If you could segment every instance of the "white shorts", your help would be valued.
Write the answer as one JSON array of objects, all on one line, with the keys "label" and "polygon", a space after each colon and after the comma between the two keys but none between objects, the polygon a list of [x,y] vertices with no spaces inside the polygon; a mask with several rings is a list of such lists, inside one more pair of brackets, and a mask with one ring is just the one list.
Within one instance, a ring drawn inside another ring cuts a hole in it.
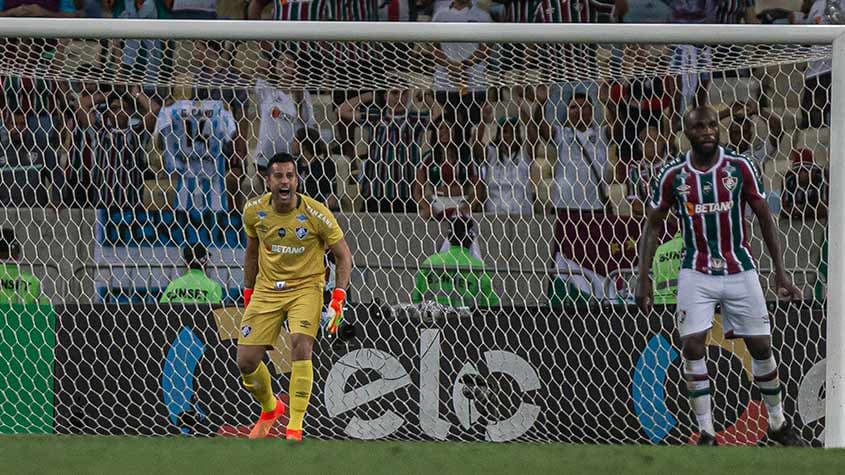
[{"label": "white shorts", "polygon": [[714,276],[683,268],[679,274],[676,319],[676,324],[681,337],[707,331],[712,327],[716,304],[720,302],[723,328],[726,337],[758,336],[771,334],[771,324],[764,296],[757,272],[752,270],[729,275]]}]

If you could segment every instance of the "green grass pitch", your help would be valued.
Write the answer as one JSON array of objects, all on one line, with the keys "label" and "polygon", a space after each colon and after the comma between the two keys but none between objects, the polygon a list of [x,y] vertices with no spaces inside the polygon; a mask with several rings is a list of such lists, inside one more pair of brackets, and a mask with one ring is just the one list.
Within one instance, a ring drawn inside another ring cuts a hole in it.
[{"label": "green grass pitch", "polygon": [[801,475],[845,472],[845,450],[800,449],[744,447],[723,447],[711,448],[514,443],[510,444],[431,442],[333,441],[306,440],[299,444],[274,439],[258,441],[224,438],[207,439],[76,436],[0,436],[0,474],[171,474],[233,474],[244,475],[257,473],[300,474],[334,474],[363,473],[448,475],[453,473],[504,474],[517,475],[526,473],[619,474],[659,473],[664,474],[720,473],[741,474],[783,473]]}]

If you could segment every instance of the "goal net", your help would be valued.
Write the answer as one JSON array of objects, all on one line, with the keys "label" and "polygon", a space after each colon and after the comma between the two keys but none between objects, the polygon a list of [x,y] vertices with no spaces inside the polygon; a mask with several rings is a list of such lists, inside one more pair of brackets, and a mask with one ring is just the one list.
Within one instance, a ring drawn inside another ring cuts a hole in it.
[{"label": "goal net", "polygon": [[[53,39],[4,38],[0,43],[3,119],[0,199],[2,203],[3,319],[0,344],[0,433],[245,435],[259,410],[240,383],[235,354],[243,306],[244,202],[265,192],[263,174],[269,157],[284,151],[298,157],[301,190],[332,208],[355,255],[346,322],[341,337],[319,336],[315,349],[315,382],[304,432],[314,438],[407,439],[682,444],[696,439],[696,424],[686,398],[671,296],[647,316],[632,306],[636,280],[637,246],[650,178],[664,161],[689,149],[680,118],[692,103],[708,102],[720,113],[721,144],[751,157],[760,170],[780,232],[788,271],[805,299],[786,304],[771,291],[772,271],[755,221],[748,217],[749,240],[771,311],[786,412],[812,444],[824,441],[826,227],[830,130],[830,47],[795,45],[514,44],[495,43]],[[751,358],[742,341],[723,338],[718,312],[707,350],[719,441],[728,444],[757,444],[766,433],[766,409],[751,376]],[[275,393],[286,394],[290,369],[290,341],[285,329],[268,359]],[[305,232],[289,228],[273,244],[295,245]],[[656,289],[668,295],[675,286],[671,271]],[[671,241],[678,225],[670,219],[660,241]],[[671,269],[678,247],[656,259]]]}]

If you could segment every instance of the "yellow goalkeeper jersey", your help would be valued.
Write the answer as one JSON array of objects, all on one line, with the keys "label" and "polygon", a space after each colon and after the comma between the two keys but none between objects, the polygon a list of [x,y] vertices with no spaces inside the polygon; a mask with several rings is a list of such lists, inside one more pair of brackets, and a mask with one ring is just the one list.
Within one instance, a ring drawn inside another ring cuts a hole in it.
[{"label": "yellow goalkeeper jersey", "polygon": [[343,233],[332,213],[322,203],[298,193],[296,208],[291,212],[280,214],[272,209],[272,193],[267,193],[259,198],[249,201],[244,208],[243,219],[246,235],[259,240],[258,272],[255,284],[255,292],[272,291],[282,291],[314,286],[322,290],[325,283],[325,270],[324,253],[326,247],[334,244],[343,238]]}]

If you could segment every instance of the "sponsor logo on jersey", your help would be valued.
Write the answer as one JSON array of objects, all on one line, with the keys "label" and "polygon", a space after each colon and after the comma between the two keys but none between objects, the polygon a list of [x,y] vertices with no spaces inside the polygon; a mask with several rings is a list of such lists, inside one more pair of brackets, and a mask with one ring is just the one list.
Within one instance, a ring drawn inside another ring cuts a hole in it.
[{"label": "sponsor logo on jersey", "polygon": [[241,334],[243,337],[247,337],[251,334],[252,330],[251,326],[247,324],[244,324],[241,328]]},{"label": "sponsor logo on jersey", "polygon": [[720,271],[724,270],[725,266],[725,262],[723,259],[719,258],[710,258],[709,263],[709,268],[712,270],[716,271]]},{"label": "sponsor logo on jersey", "polygon": [[703,185],[703,189],[704,193],[711,193],[713,190],[712,186],[710,183],[706,183]]},{"label": "sponsor logo on jersey", "polygon": [[307,236],[308,232],[307,228],[301,227],[297,227],[295,230],[296,236],[301,240],[302,240]]},{"label": "sponsor logo on jersey", "polygon": [[737,186],[738,182],[737,178],[733,176],[727,176],[722,178],[722,183],[724,186],[728,191],[733,191],[736,186]]},{"label": "sponsor logo on jersey", "polygon": [[267,213],[264,211],[258,211],[257,214],[258,219],[264,219],[267,217]]},{"label": "sponsor logo on jersey", "polygon": [[709,214],[727,212],[731,210],[734,204],[733,200],[724,202],[710,203],[703,203],[695,204],[686,202],[687,214],[691,216],[694,215]]},{"label": "sponsor logo on jersey", "polygon": [[305,208],[307,209],[307,211],[318,219],[322,221],[327,227],[331,228],[334,226],[333,225],[329,219],[322,213],[309,206]]},{"label": "sponsor logo on jersey", "polygon": [[282,290],[284,289],[286,285],[286,281],[276,281],[274,284],[274,289],[277,290]]},{"label": "sponsor logo on jersey", "polygon": [[245,206],[245,208],[248,208],[261,204],[261,198],[259,198],[247,202]]},{"label": "sponsor logo on jersey", "polygon": [[277,245],[273,245],[269,248],[272,253],[283,254],[293,254],[297,255],[305,252],[305,247],[296,247]]},{"label": "sponsor logo on jersey", "polygon": [[301,213],[296,217],[297,221],[301,222],[305,222],[307,218],[306,217],[304,214]]},{"label": "sponsor logo on jersey", "polygon": [[681,184],[683,185],[678,186],[676,190],[680,195],[687,195],[690,191],[690,186],[686,184]]},{"label": "sponsor logo on jersey", "polygon": [[284,238],[286,235],[286,230],[283,228],[279,228],[278,232],[278,236],[281,238]]}]

